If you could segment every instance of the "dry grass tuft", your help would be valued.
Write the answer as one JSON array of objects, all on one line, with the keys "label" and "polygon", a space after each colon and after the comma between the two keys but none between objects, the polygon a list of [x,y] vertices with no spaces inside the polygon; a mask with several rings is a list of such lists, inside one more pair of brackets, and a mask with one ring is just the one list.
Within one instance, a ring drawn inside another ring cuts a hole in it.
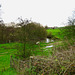
[{"label": "dry grass tuft", "polygon": [[50,75],[56,75],[54,74],[59,75],[71,75],[75,74],[75,46],[71,46],[70,45],[69,50],[58,51],[55,53],[54,54],[54,55],[48,58],[49,57],[45,57],[37,56],[32,59],[33,63],[32,61],[32,65],[36,67],[36,69],[34,70],[37,74]]}]

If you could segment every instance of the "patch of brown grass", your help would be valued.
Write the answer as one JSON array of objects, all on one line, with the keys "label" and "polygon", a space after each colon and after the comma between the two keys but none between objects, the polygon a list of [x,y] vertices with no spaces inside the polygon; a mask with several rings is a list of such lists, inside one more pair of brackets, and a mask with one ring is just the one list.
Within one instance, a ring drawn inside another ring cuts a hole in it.
[{"label": "patch of brown grass", "polygon": [[37,74],[50,75],[56,75],[54,74],[61,75],[71,75],[75,74],[75,47],[73,46],[71,46],[67,49],[69,50],[64,50],[64,47],[62,52],[61,50],[60,53],[58,50],[57,52],[53,54],[54,55],[48,58],[49,57],[45,57],[37,56],[32,59],[33,63],[32,61],[32,65],[36,67],[35,71]]}]

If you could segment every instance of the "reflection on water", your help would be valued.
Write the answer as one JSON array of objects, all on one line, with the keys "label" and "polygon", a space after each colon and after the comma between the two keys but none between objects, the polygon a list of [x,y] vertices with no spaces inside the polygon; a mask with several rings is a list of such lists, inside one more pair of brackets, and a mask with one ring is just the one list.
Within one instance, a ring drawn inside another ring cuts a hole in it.
[{"label": "reflection on water", "polygon": [[49,43],[50,41],[50,39],[48,38],[46,38],[46,43]]},{"label": "reflection on water", "polygon": [[46,38],[46,43],[53,42],[54,42],[54,40],[50,40],[49,38]]},{"label": "reflection on water", "polygon": [[46,48],[49,48],[54,46],[52,45],[48,46],[44,47]]},{"label": "reflection on water", "polygon": [[[54,40],[50,40],[49,38],[46,38],[46,43],[53,42],[54,42]],[[51,46],[47,46],[45,47],[46,49],[49,48],[53,47],[53,45],[49,45]],[[45,51],[46,51],[46,50],[45,49]]]}]

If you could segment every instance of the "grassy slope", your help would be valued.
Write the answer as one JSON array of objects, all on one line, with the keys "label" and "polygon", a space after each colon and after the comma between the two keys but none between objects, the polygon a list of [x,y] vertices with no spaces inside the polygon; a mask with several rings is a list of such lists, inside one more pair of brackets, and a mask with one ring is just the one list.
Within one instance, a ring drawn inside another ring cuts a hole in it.
[{"label": "grassy slope", "polygon": [[57,29],[47,29],[48,35],[51,31],[52,35],[53,35],[60,39],[64,39],[62,38],[65,36],[61,35],[62,33],[60,29],[59,28]]}]

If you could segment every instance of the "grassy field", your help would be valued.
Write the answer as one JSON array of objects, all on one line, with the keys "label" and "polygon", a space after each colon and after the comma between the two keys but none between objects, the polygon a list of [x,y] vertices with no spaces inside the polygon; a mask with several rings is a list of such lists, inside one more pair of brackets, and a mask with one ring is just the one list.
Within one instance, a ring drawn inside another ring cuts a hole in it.
[{"label": "grassy field", "polygon": [[[7,43],[7,44],[0,44],[0,71],[5,71],[3,72],[3,75],[6,75],[7,74],[7,75],[10,75],[10,74],[12,75],[15,75],[16,73],[14,69],[10,68],[10,56],[15,54],[15,53],[17,53],[17,50],[16,47],[18,45],[20,46],[21,45],[21,43]],[[45,47],[50,44],[49,43],[41,43],[39,45],[33,45],[33,46],[30,46],[27,44],[26,47],[28,49],[30,48],[32,50],[32,55],[35,55],[36,56],[36,55],[44,56],[45,55],[45,56],[51,55],[52,54],[52,50],[50,48],[47,48],[47,49]],[[0,72],[0,75],[2,72]],[[10,74],[7,74],[7,73],[10,73]],[[12,73],[12,74],[11,74]]]},{"label": "grassy field", "polygon": [[[15,75],[16,71],[15,73],[14,71],[11,67],[10,69],[10,56],[14,54],[17,50],[13,47],[15,47],[15,44],[13,43],[9,43],[11,44],[0,44],[0,72],[1,70],[0,75],[2,74],[3,75]],[[7,69],[8,69],[8,70],[7,71]],[[2,72],[3,71],[5,72]]]},{"label": "grassy field", "polygon": [[47,33],[49,34],[50,33],[56,37],[62,40],[63,38],[64,37],[60,28],[56,29],[47,29]]}]

